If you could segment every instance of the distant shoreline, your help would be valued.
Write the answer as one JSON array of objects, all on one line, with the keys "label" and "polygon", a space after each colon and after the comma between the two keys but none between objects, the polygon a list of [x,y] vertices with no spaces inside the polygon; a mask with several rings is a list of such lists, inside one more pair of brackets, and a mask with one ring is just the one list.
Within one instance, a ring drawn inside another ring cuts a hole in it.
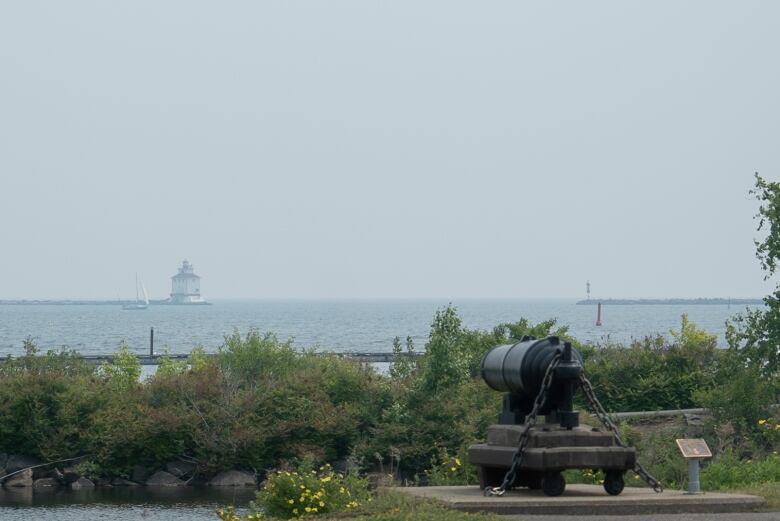
[{"label": "distant shoreline", "polygon": [[606,305],[764,305],[763,299],[740,299],[718,298],[699,298],[691,299],[681,298],[659,299],[597,299],[593,299],[576,301],[576,305],[596,305],[600,303]]}]

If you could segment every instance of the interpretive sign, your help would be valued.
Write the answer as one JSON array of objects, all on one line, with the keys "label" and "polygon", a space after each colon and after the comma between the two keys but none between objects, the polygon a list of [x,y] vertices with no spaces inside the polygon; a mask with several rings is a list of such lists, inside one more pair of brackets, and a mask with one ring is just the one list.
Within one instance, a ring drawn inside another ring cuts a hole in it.
[{"label": "interpretive sign", "polygon": [[712,454],[704,439],[676,439],[676,443],[684,458],[688,459],[693,458],[699,459],[700,458],[711,458]]}]

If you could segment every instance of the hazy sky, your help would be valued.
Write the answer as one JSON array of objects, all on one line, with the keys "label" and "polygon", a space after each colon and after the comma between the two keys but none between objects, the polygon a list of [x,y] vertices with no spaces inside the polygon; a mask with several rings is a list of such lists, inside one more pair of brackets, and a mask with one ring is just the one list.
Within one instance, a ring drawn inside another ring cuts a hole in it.
[{"label": "hazy sky", "polygon": [[578,297],[590,278],[594,295],[619,297],[759,296],[767,292],[754,253],[756,203],[747,196],[754,170],[773,180],[780,176],[780,2],[652,1],[579,2],[335,1],[23,1],[0,3],[0,298],[128,297],[134,294],[134,273],[138,271],[153,297],[166,297],[177,266],[186,256],[202,277],[203,297]]}]

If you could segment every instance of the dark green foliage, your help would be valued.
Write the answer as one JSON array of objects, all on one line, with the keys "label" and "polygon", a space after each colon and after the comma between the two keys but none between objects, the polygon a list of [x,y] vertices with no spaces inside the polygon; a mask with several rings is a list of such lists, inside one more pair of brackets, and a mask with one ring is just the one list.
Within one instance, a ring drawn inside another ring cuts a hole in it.
[{"label": "dark green foliage", "polygon": [[631,411],[690,408],[701,406],[695,394],[713,386],[719,356],[715,346],[715,337],[697,329],[683,314],[681,330],[671,332],[676,342],[669,345],[662,336],[649,337],[633,342],[630,346],[612,345],[589,351],[585,361],[586,374],[595,388],[603,405],[610,411]]},{"label": "dark green foliage", "polygon": [[136,358],[124,348],[112,363],[95,368],[79,363],[70,353],[6,360],[0,363],[0,452],[19,453],[51,460],[84,455],[104,476],[128,475],[136,463],[158,468],[182,455],[198,462],[198,471],[203,477],[231,467],[262,469],[274,467],[282,460],[311,456],[320,462],[346,458],[354,446],[364,437],[391,399],[386,381],[354,361],[293,351],[291,342],[280,342],[272,335],[261,335],[253,331],[245,337],[229,336],[218,357],[205,358],[197,353],[191,369],[171,368],[144,382],[138,381]]}]

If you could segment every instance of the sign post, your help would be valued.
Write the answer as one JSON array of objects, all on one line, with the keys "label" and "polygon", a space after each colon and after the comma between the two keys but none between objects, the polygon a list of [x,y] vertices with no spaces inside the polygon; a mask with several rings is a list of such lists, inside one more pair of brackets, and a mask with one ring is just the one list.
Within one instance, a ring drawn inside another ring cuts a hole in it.
[{"label": "sign post", "polygon": [[704,439],[677,439],[676,443],[683,456],[688,462],[688,469],[689,473],[687,494],[697,494],[701,493],[700,486],[700,467],[699,463],[701,459],[711,458],[712,454]]}]

